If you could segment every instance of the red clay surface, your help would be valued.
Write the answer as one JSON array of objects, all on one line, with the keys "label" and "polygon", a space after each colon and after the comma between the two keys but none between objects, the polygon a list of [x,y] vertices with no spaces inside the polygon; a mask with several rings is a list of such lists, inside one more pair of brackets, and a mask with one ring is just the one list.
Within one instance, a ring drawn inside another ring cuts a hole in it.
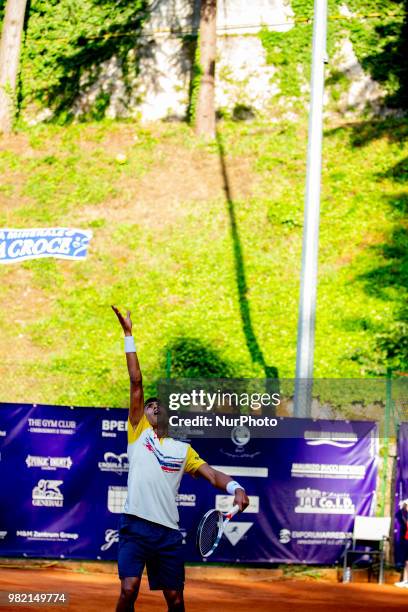
[{"label": "red clay surface", "polygon": [[[342,584],[293,580],[248,582],[216,581],[189,579],[186,584],[185,597],[187,612],[275,612],[398,612],[408,612],[408,589],[401,589],[388,585],[366,584]],[[69,605],[48,607],[33,604],[17,606],[0,606],[0,610],[18,610],[23,611],[51,609],[78,612],[105,612],[114,611],[119,588],[118,578],[110,574],[85,574],[55,569],[44,570],[0,569],[0,590],[18,591],[65,592],[69,594]],[[135,609],[145,612],[165,611],[166,607],[161,593],[149,591],[144,579]]]}]

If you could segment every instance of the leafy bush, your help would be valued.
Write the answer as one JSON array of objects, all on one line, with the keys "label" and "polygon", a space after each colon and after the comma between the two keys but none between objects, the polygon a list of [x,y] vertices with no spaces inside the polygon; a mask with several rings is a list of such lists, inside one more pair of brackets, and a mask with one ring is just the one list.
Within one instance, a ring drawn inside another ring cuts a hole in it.
[{"label": "leafy bush", "polygon": [[[24,107],[36,102],[43,107],[50,108],[62,121],[72,117],[72,107],[79,94],[92,85],[99,77],[102,62],[114,57],[129,87],[137,74],[137,55],[135,51],[140,41],[141,28],[144,21],[148,16],[148,0],[135,0],[129,3],[125,0],[34,0],[30,5],[28,22],[22,58],[22,97]],[[97,96],[87,118],[100,118],[109,104],[110,92],[109,88]]]},{"label": "leafy bush", "polygon": [[[340,9],[345,7],[343,0],[329,0],[328,17],[327,47],[329,58],[333,55],[336,45],[341,39],[348,37],[353,44],[354,51],[363,68],[378,82],[384,87],[387,94],[385,102],[388,106],[408,109],[408,66],[406,60],[408,53],[408,30],[406,6],[406,0],[350,0],[346,4],[352,16],[340,18]],[[259,35],[266,50],[268,63],[278,66],[276,78],[280,88],[280,96],[296,99],[298,103],[304,103],[304,85],[309,82],[311,57],[312,25],[308,20],[313,16],[313,0],[293,0],[291,4],[295,18],[295,25],[286,32],[269,31],[265,28]],[[328,69],[329,77],[326,85],[333,86],[337,71],[329,62]],[[338,97],[338,87],[329,87],[334,98]]]}]

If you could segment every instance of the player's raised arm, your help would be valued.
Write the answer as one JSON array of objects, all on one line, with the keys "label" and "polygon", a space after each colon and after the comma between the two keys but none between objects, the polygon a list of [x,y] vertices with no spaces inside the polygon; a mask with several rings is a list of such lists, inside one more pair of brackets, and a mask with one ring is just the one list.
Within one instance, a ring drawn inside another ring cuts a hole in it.
[{"label": "player's raised arm", "polygon": [[112,308],[115,313],[124,332],[125,338],[125,348],[127,364],[130,381],[130,397],[129,420],[133,427],[136,427],[143,416],[144,412],[144,400],[142,375],[136,351],[135,343],[132,334],[132,323],[129,309],[125,318],[116,307],[112,305]]}]

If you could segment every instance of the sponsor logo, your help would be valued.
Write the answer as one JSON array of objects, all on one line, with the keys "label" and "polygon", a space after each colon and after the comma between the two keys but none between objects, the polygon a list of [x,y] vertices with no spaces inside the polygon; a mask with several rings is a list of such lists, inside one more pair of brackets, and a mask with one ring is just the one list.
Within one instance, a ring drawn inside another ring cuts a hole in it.
[{"label": "sponsor logo", "polygon": [[297,531],[284,528],[279,531],[279,541],[283,544],[288,544],[291,540],[295,540],[296,544],[311,545],[315,545],[319,544],[340,546],[345,544],[343,543],[352,537],[352,532],[322,531]]},{"label": "sponsor logo", "polygon": [[350,465],[307,463],[293,463],[291,469],[291,477],[298,477],[320,478],[339,479],[347,479],[364,480],[366,469],[364,465]]},{"label": "sponsor logo", "polygon": [[284,544],[286,544],[290,542],[291,538],[291,534],[290,530],[286,529],[281,529],[279,533],[279,541]]},{"label": "sponsor logo", "polygon": [[77,540],[80,534],[76,533],[69,533],[61,531],[59,532],[51,532],[31,530],[16,530],[16,537],[23,537],[28,540],[47,541],[60,541],[58,542]]},{"label": "sponsor logo", "polygon": [[355,515],[355,507],[349,493],[340,493],[321,491],[317,489],[308,488],[304,489],[299,489],[295,492],[298,499],[298,504],[295,508],[295,513],[314,514],[326,514]]},{"label": "sponsor logo", "polygon": [[127,487],[117,486],[109,486],[108,488],[107,509],[112,513],[119,514],[123,512],[127,494]]},{"label": "sponsor logo", "polygon": [[252,527],[253,523],[249,522],[231,522],[226,525],[224,531],[224,535],[233,546],[234,546],[244,537],[251,527]]},{"label": "sponsor logo", "polygon": [[105,531],[105,543],[99,548],[103,551],[105,551],[109,549],[113,544],[118,543],[119,539],[118,529],[108,529],[106,530]]},{"label": "sponsor logo", "polygon": [[76,427],[76,421],[67,420],[61,419],[48,419],[32,418],[28,418],[28,431],[31,433],[60,434],[65,435],[71,435],[75,433]]},{"label": "sponsor logo", "polygon": [[117,438],[118,432],[127,432],[127,421],[123,420],[103,419],[101,423],[101,427],[102,431],[101,433],[102,437],[108,437]]},{"label": "sponsor logo", "polygon": [[186,530],[180,529],[180,532],[182,536],[182,544],[186,544],[187,542],[187,532]]},{"label": "sponsor logo", "polygon": [[0,264],[9,263],[39,258],[50,257],[66,259],[82,259],[86,257],[87,249],[92,235],[92,231],[73,228],[37,228],[21,230],[22,229],[8,229],[0,230]]},{"label": "sponsor logo", "polygon": [[99,469],[104,472],[113,472],[119,475],[129,471],[129,465],[127,457],[127,453],[116,454],[112,452],[107,452],[104,454],[104,458],[103,462],[99,462],[98,465]]},{"label": "sponsor logo", "polygon": [[4,540],[6,537],[8,532],[6,531],[0,531],[0,540]]},{"label": "sponsor logo", "polygon": [[350,432],[339,432],[317,431],[305,431],[304,436],[307,445],[314,446],[320,446],[324,445],[333,446],[341,448],[348,448],[353,446],[358,440],[357,434]]},{"label": "sponsor logo", "polygon": [[196,505],[196,496],[195,494],[191,494],[179,493],[176,497],[176,503],[178,506],[182,506],[195,507]]},{"label": "sponsor logo", "polygon": [[239,447],[245,446],[249,442],[250,438],[250,430],[245,426],[237,426],[232,429],[231,435],[231,439],[234,444]]},{"label": "sponsor logo", "polygon": [[25,461],[28,468],[35,467],[41,468],[43,470],[69,469],[71,468],[72,464],[71,457],[61,457],[39,456],[34,456],[28,455]]},{"label": "sponsor logo", "polygon": [[62,493],[59,488],[63,484],[63,480],[49,480],[41,479],[32,491],[32,506],[62,507],[64,498]]},{"label": "sponsor logo", "polygon": [[228,449],[226,450],[222,448],[219,449],[221,454],[225,455],[234,459],[235,461],[238,456],[240,459],[244,458],[253,459],[262,453],[260,451],[248,452],[245,451],[245,447],[241,446],[235,446],[232,452]]},{"label": "sponsor logo", "polygon": [[[215,508],[222,512],[228,512],[232,509],[234,498],[234,496],[226,495],[216,495],[215,502]],[[244,513],[259,513],[259,496],[249,496],[249,504]]]}]

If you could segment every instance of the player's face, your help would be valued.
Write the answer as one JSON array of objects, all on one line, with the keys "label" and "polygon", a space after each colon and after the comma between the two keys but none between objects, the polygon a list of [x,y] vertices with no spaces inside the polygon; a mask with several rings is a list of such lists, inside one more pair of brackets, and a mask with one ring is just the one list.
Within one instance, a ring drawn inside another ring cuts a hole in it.
[{"label": "player's face", "polygon": [[147,419],[152,427],[156,427],[158,423],[158,419],[164,420],[167,414],[165,409],[157,402],[150,402],[145,408],[145,414]]}]

